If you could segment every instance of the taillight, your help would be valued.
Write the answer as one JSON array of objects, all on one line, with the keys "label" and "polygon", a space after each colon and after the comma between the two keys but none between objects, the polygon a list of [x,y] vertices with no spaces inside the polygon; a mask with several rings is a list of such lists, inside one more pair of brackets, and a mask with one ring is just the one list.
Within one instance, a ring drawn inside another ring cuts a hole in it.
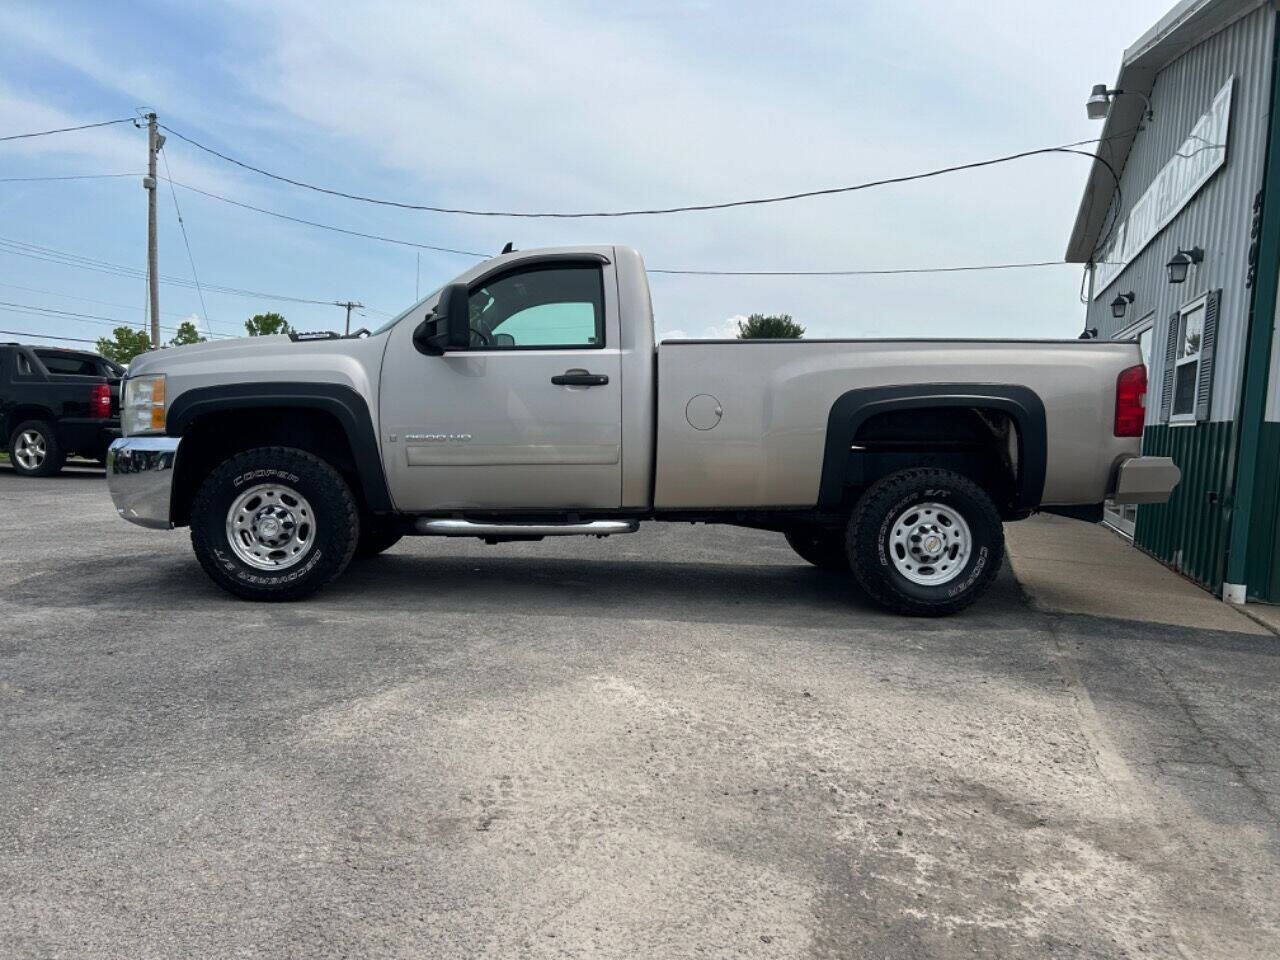
[{"label": "taillight", "polygon": [[111,400],[109,384],[104,383],[91,385],[90,412],[91,417],[105,419],[110,417]]},{"label": "taillight", "polygon": [[1147,390],[1147,371],[1145,365],[1138,365],[1121,371],[1117,378],[1114,423],[1114,435],[1118,437],[1138,437],[1142,436],[1145,417],[1144,403]]}]

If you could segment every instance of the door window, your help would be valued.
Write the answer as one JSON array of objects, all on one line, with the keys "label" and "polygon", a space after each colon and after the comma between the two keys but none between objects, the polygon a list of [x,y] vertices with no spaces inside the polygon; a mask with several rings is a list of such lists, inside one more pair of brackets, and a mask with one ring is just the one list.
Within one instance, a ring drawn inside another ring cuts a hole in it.
[{"label": "door window", "polygon": [[602,272],[597,265],[528,268],[499,276],[471,292],[469,302],[472,349],[486,350],[551,349],[588,349],[604,347],[604,312]]}]

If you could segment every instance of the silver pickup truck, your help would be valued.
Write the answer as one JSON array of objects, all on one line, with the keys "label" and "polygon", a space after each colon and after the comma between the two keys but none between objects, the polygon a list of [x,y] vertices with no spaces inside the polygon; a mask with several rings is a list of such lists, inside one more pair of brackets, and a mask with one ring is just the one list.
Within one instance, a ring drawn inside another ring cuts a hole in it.
[{"label": "silver pickup truck", "polygon": [[605,245],[512,252],[480,264],[374,331],[350,337],[294,335],[214,342],[147,354],[134,361],[124,387],[123,436],[109,451],[108,481],[119,516],[150,528],[190,526],[193,549],[209,577],[236,596],[262,600],[299,599],[336,578],[356,556],[378,554],[406,535],[479,537],[490,543],[634,532],[642,521],[726,523],[780,532],[801,557],[817,566],[848,571],[870,598],[901,614],[944,615],[967,607],[991,583],[1003,560],[1003,524],[1042,509],[1096,521],[1108,496],[1122,503],[1166,501],[1180,475],[1169,459],[1138,456],[1147,378],[1136,343],[1088,341],[907,340],[655,341],[646,270],[636,250]]}]

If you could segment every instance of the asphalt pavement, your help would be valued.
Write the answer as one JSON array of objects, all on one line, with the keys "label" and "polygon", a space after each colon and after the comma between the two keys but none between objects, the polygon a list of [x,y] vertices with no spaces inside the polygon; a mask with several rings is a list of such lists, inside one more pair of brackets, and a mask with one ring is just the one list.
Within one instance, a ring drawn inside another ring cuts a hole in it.
[{"label": "asphalt pavement", "polygon": [[25,481],[0,465],[0,955],[7,957],[832,957],[1084,957],[1273,958],[1280,954],[1280,641],[1276,637],[1047,612],[1032,607],[1007,571],[980,605],[948,621],[898,619],[873,609],[844,578],[810,569],[774,534],[730,528],[650,525],[634,536],[491,546],[461,540],[409,539],[304,603],[265,606],[231,599],[203,577],[184,531],[148,532],[115,518],[100,471]]}]

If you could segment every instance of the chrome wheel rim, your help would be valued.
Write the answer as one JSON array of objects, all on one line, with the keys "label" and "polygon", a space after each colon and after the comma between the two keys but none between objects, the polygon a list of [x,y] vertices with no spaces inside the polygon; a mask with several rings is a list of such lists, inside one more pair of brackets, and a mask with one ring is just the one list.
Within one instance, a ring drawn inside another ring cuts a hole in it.
[{"label": "chrome wheel rim", "polygon": [[20,466],[28,470],[34,470],[40,467],[46,459],[48,451],[44,436],[36,430],[27,430],[20,434],[14,447],[14,457]]},{"label": "chrome wheel rim", "polygon": [[888,552],[896,570],[911,583],[927,586],[942,585],[954,580],[965,567],[973,549],[973,539],[967,523],[961,514],[950,506],[934,502],[925,502],[908,507],[892,522]]},{"label": "chrome wheel rim", "polygon": [[316,526],[314,512],[309,502],[292,488],[278,484],[259,484],[240,494],[231,505],[226,517],[226,536],[233,551],[240,560],[251,567],[262,570],[281,570],[289,568],[300,562],[310,551],[316,536]]}]

